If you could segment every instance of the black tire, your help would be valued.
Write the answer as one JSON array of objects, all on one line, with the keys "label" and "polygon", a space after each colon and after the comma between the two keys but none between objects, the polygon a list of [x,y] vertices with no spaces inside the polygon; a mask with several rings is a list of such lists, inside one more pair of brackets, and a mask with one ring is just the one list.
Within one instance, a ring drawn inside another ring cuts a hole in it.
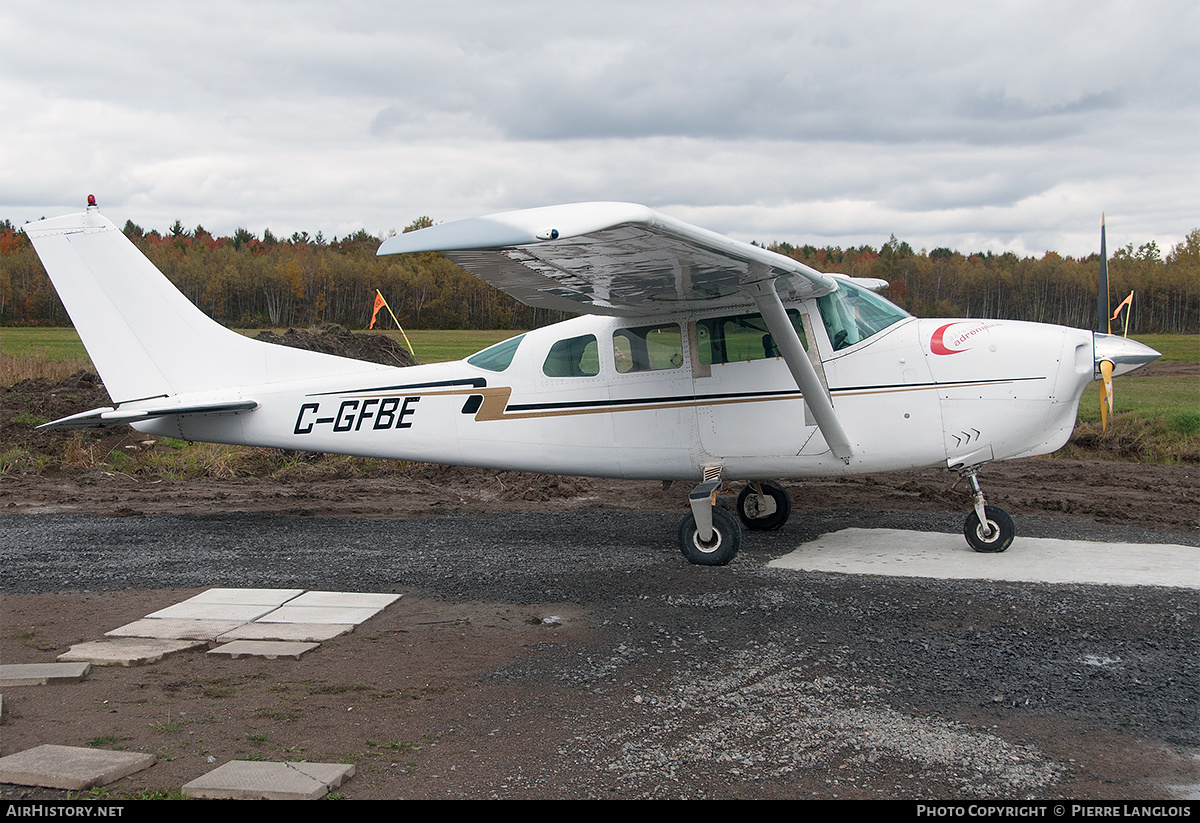
[{"label": "black tire", "polygon": [[1011,517],[1001,508],[986,505],[985,514],[993,535],[985,538],[977,515],[973,510],[968,516],[964,524],[964,534],[973,551],[987,553],[999,553],[1009,548],[1015,536],[1015,529]]},{"label": "black tire", "polygon": [[732,561],[740,549],[741,531],[738,519],[721,508],[713,507],[712,511],[713,529],[712,539],[706,544],[700,541],[694,515],[689,513],[680,526],[678,534],[679,547],[684,557],[691,563],[700,565],[723,566]]},{"label": "black tire", "polygon": [[776,509],[771,515],[757,516],[757,496],[752,485],[745,486],[737,498],[737,510],[739,519],[748,529],[760,531],[776,530],[782,527],[790,517],[791,506],[790,497],[784,488],[777,483],[764,481],[760,483],[763,493],[773,499]]}]

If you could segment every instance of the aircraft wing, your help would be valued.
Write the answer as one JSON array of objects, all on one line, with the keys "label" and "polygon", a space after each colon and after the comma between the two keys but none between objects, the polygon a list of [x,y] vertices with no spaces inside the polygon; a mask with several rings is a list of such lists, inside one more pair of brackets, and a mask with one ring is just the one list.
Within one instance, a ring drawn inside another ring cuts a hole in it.
[{"label": "aircraft wing", "polygon": [[835,291],[836,279],[777,253],[691,225],[637,204],[599,202],[564,205],[517,211],[441,224],[389,238],[379,247],[377,255],[437,251],[471,273],[524,303],[535,307],[604,315],[635,316],[704,308],[749,307],[756,305],[744,289],[751,284],[772,279],[782,300],[799,300]]}]

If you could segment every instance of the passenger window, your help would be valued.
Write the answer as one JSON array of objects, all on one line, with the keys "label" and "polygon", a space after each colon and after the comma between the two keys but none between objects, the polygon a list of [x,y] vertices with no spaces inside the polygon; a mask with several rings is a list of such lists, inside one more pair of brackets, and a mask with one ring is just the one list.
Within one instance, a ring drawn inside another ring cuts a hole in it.
[{"label": "passenger window", "polygon": [[551,377],[581,377],[594,376],[599,373],[598,350],[597,338],[593,335],[585,335],[578,337],[557,341],[551,348],[545,360],[543,367],[544,374]]},{"label": "passenger window", "polygon": [[[700,364],[707,365],[781,357],[778,346],[760,313],[739,315],[710,318],[696,321],[696,331]],[[807,350],[807,342],[798,310],[790,309],[787,313],[803,347]]]},{"label": "passenger window", "polygon": [[467,358],[467,362],[475,366],[497,372],[501,372],[508,368],[524,335],[519,335],[485,349]]},{"label": "passenger window", "polygon": [[613,334],[613,349],[616,368],[619,374],[678,368],[683,364],[682,331],[678,324],[664,324],[666,325],[621,329]]}]

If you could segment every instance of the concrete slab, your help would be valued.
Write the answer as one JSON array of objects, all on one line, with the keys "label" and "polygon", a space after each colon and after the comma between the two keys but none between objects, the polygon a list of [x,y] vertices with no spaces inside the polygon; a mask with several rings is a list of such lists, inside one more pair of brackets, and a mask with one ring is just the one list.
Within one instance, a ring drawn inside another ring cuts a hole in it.
[{"label": "concrete slab", "polygon": [[347,608],[373,608],[377,610],[381,610],[402,597],[398,594],[383,593],[336,592],[324,591],[307,591],[290,601],[287,605],[296,606]]},{"label": "concrete slab", "polygon": [[876,529],[848,529],[826,534],[767,564],[771,567],[800,570],[946,579],[975,579],[1059,583],[1093,583],[1115,585],[1148,585],[1200,589],[1200,548],[1177,545],[1153,544],[1112,544],[1037,538],[1017,537],[1006,552],[994,554],[972,552],[962,535]]},{"label": "concrete slab", "polygon": [[132,637],[103,641],[93,641],[71,646],[70,650],[56,658],[60,662],[85,662],[100,666],[124,666],[141,665],[156,662],[171,653],[207,646],[207,641],[187,640],[164,640],[149,638]]},{"label": "concrete slab", "polygon": [[110,783],[154,765],[155,757],[149,754],[51,745],[42,745],[31,749],[0,758],[0,783],[7,783],[78,791]]},{"label": "concrete slab", "polygon": [[212,604],[262,605],[278,606],[302,594],[304,589],[261,589],[211,588],[181,603]]},{"label": "concrete slab", "polygon": [[182,792],[190,797],[214,799],[319,799],[354,775],[354,765],[296,762],[231,761],[218,768],[182,786]]},{"label": "concrete slab", "polygon": [[273,659],[280,657],[292,657],[298,659],[304,653],[318,647],[319,643],[311,643],[291,641],[236,640],[210,650],[207,654],[214,655],[228,655],[235,659],[242,656],[258,656]]},{"label": "concrete slab", "polygon": [[276,640],[321,642],[352,631],[356,627],[352,624],[272,623],[256,622],[243,625],[219,636],[218,640],[223,642],[235,640]]},{"label": "concrete slab", "polygon": [[381,610],[376,608],[324,607],[295,606],[289,603],[259,618],[258,623],[272,623],[349,624],[358,625],[373,616]]},{"label": "concrete slab", "polygon": [[14,664],[0,665],[0,687],[31,685],[46,685],[52,682],[78,682],[85,678],[90,670],[90,664],[86,662],[64,662],[60,663]]},{"label": "concrete slab", "polygon": [[105,633],[109,637],[135,637],[169,639],[215,640],[218,636],[243,625],[245,621],[233,620],[209,620],[144,618]]},{"label": "concrete slab", "polygon": [[264,604],[246,604],[196,603],[188,600],[151,613],[145,617],[156,619],[178,619],[211,620],[250,622],[275,609],[276,605]]}]

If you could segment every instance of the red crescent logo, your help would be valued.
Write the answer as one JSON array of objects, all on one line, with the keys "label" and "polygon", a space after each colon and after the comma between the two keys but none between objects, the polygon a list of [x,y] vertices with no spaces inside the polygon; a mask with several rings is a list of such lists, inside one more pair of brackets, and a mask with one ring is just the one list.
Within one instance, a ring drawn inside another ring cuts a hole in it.
[{"label": "red crescent logo", "polygon": [[947,348],[943,341],[944,335],[947,329],[956,324],[951,323],[942,326],[937,329],[932,336],[930,342],[930,346],[932,353],[939,355],[950,355],[960,353],[966,350],[956,350]]}]

